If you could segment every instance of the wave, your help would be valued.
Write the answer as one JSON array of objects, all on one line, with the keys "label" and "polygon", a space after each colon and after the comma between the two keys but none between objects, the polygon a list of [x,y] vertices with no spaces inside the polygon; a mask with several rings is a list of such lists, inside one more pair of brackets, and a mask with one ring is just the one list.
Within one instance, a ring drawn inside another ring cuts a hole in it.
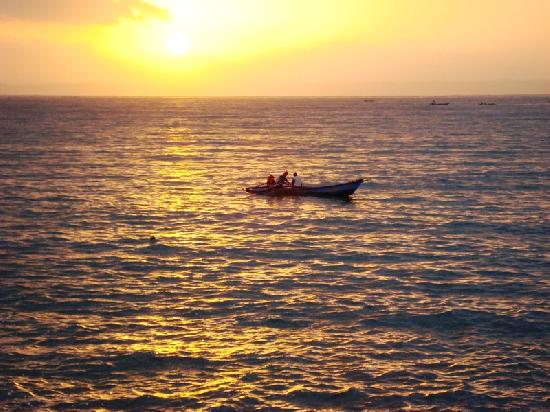
[{"label": "wave", "polygon": [[223,362],[209,360],[203,357],[180,356],[174,355],[159,355],[153,352],[143,351],[117,355],[101,359],[102,363],[106,365],[115,372],[120,371],[145,370],[164,369],[192,369],[205,370],[219,367]]},{"label": "wave", "polygon": [[153,244],[145,246],[141,248],[135,249],[138,254],[159,256],[164,257],[177,256],[181,255],[185,252],[188,252],[188,249],[183,247],[166,245],[157,243],[158,244]]},{"label": "wave", "polygon": [[258,320],[241,317],[237,317],[238,323],[243,326],[262,327],[274,328],[279,329],[300,329],[308,327],[312,324],[310,321],[302,319],[291,319],[280,317],[270,317]]},{"label": "wave", "polygon": [[164,397],[153,395],[142,395],[133,397],[123,397],[108,399],[82,400],[71,402],[59,402],[52,405],[55,410],[93,410],[97,409],[120,410],[158,410],[190,408],[193,409],[199,408],[203,405],[196,397],[178,396]]},{"label": "wave", "polygon": [[417,329],[426,329],[448,334],[461,333],[467,330],[476,330],[485,335],[518,336],[544,338],[550,335],[550,320],[543,318],[532,320],[489,312],[460,309],[455,309],[433,314],[422,314],[396,313],[383,315],[362,320],[361,322],[365,327],[374,328]]},{"label": "wave", "polygon": [[323,407],[321,408],[332,407],[356,408],[364,405],[364,403],[367,397],[363,392],[355,388],[349,388],[341,391],[319,391],[302,389],[292,390],[284,396],[284,399],[302,406],[312,408]]},{"label": "wave", "polygon": [[[514,405],[514,398],[507,396],[493,396],[486,394],[482,394],[470,389],[438,389],[411,391],[409,395],[404,395],[396,393],[378,393],[384,391],[376,391],[363,402],[365,409],[401,410],[406,409],[434,411],[445,410],[502,410],[511,407],[515,410]],[[545,402],[538,402],[537,406],[541,407]]]}]

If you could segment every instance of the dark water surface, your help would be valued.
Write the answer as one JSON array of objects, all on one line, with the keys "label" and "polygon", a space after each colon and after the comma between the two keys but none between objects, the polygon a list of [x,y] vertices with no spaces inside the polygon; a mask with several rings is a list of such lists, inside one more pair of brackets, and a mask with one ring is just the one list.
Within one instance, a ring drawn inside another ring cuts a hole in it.
[{"label": "dark water surface", "polygon": [[[477,106],[483,98],[450,98],[450,106],[428,106],[429,99],[248,99],[0,98],[0,409],[75,410],[213,409],[226,410],[405,409],[418,410],[549,410],[550,404],[550,106],[547,97],[495,97],[496,106]],[[368,177],[351,202],[330,199],[253,197],[240,189],[286,169],[300,172],[305,183],[335,182]]]}]

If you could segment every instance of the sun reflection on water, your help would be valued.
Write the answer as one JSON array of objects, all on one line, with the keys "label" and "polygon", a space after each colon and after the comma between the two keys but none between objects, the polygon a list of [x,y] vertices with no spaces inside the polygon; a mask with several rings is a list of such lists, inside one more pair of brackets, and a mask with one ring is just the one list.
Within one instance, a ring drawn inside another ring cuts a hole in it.
[{"label": "sun reflection on water", "polygon": [[[548,311],[545,195],[542,168],[546,163],[546,147],[530,150],[532,136],[546,132],[544,120],[532,120],[532,130],[509,136],[493,132],[516,127],[518,115],[491,120],[472,110],[467,116],[487,123],[486,133],[469,132],[459,102],[443,121],[411,100],[374,103],[368,111],[347,99],[254,99],[184,99],[111,101],[94,99],[63,106],[50,119],[20,121],[24,139],[54,128],[64,132],[54,139],[9,143],[26,161],[14,162],[0,154],[0,163],[9,176],[0,187],[1,229],[11,235],[0,240],[2,283],[0,346],[0,393],[15,393],[7,408],[109,410],[151,405],[151,409],[206,409],[222,405],[245,411],[264,406],[291,409],[451,409],[539,407],[547,366]],[[276,199],[251,196],[240,189],[286,169],[297,170],[308,184],[375,175],[349,202],[327,199]],[[535,163],[533,185],[523,191],[524,166],[517,166],[521,157]],[[460,141],[447,133],[448,122],[466,130]],[[72,115],[76,124],[54,122]],[[498,105],[511,113],[528,109]],[[334,118],[353,119],[343,128]],[[295,143],[304,148],[306,155],[295,152]],[[388,117],[407,120],[387,124]]]}]

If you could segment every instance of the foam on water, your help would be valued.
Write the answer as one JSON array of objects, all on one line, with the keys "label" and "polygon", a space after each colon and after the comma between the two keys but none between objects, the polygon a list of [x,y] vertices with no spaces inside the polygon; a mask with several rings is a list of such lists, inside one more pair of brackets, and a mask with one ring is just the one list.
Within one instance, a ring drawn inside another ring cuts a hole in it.
[{"label": "foam on water", "polygon": [[[203,409],[212,410],[411,409],[415,410],[550,409],[549,377],[550,303],[550,222],[550,106],[543,97],[495,97],[496,106],[478,107],[479,98],[450,98],[450,106],[429,107],[429,99],[379,99],[365,106],[361,99],[208,99],[0,98],[0,409]],[[345,181],[360,177],[370,178],[350,201],[311,198],[275,199],[251,196],[240,189],[286,169],[299,172],[305,183]]]}]

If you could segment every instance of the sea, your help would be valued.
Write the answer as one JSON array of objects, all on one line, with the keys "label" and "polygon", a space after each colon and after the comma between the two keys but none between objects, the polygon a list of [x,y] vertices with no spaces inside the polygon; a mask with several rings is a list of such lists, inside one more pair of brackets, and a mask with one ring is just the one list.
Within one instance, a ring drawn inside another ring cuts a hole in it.
[{"label": "sea", "polygon": [[[0,97],[0,411],[202,410],[207,411],[550,411],[550,96],[532,96],[480,96],[437,98],[449,105],[431,106],[432,97],[398,98],[220,98]],[[350,199],[291,197],[275,198],[250,194],[242,189],[287,171],[299,174],[306,185],[366,180]]]}]

